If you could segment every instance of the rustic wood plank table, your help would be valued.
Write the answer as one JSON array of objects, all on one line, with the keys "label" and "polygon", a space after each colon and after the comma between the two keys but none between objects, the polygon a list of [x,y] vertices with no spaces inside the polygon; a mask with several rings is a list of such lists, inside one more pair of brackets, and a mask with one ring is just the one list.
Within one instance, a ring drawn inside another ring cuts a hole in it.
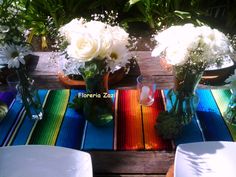
[{"label": "rustic wood plank table", "polygon": [[[94,172],[96,176],[155,176],[164,177],[166,174],[169,168],[173,163],[174,159],[174,152],[160,151],[89,151],[92,157],[93,163]],[[170,88],[173,84],[173,77],[170,71],[167,71],[161,67],[159,59],[151,57],[151,53],[147,51],[140,51],[136,52],[137,56],[137,65],[133,66],[130,71],[119,83],[110,86],[110,88],[121,89],[129,89],[136,88],[136,79],[140,74],[147,75],[155,75],[155,81],[157,85],[158,89]],[[62,89],[65,87],[59,82],[58,75],[58,66],[49,59],[52,53],[46,52],[36,52],[34,54],[40,57],[35,57],[31,62],[31,75],[35,80],[35,84],[37,88],[42,89]],[[3,84],[0,86],[0,90],[7,90],[7,86]]]},{"label": "rustic wood plank table", "polygon": [[[146,51],[138,51],[140,52],[136,52],[137,58],[137,62],[138,64],[132,67],[131,67],[130,71],[120,82],[110,86],[110,88],[123,89],[131,88],[135,88],[136,86],[136,79],[140,74],[147,75],[155,75],[157,84],[159,89],[165,88],[169,88],[172,86],[173,82],[172,83],[173,77],[170,72],[167,71],[160,66],[160,62],[158,58],[155,58],[151,57],[151,53]],[[32,73],[33,78],[35,79],[36,85],[39,88],[46,88],[59,89],[64,88],[62,84],[59,82],[58,75],[58,65],[53,63],[49,58],[50,58],[50,53],[46,52],[35,52],[34,54],[38,56],[39,56],[39,61],[38,59],[37,65]]]},{"label": "rustic wood plank table", "polygon": [[[89,151],[92,156],[94,172],[98,176],[153,176],[164,177],[169,168],[173,163],[174,157],[174,152],[156,151]],[[171,87],[173,83],[173,77],[170,72],[166,71],[160,66],[160,61],[156,58],[152,58],[150,52],[145,51],[137,52],[137,62],[138,64],[132,67],[128,75],[126,75],[119,83],[110,86],[110,88],[123,89],[130,89],[136,87],[136,79],[140,74],[147,75],[155,75],[158,88],[162,89]],[[37,88],[56,89],[61,89],[65,87],[59,82],[58,75],[58,66],[49,61],[50,53],[44,52],[38,52],[34,54],[40,57],[35,69],[32,73]]]}]

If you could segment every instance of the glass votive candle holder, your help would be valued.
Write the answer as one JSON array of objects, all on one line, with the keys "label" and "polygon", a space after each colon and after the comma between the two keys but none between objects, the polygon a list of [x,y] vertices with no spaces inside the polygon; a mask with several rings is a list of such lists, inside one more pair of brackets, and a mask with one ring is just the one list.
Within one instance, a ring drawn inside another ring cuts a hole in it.
[{"label": "glass votive candle holder", "polygon": [[147,106],[151,106],[153,104],[154,100],[155,87],[154,80],[153,76],[147,76],[141,75],[137,77],[137,82],[138,98],[140,100],[138,100],[141,105]]},{"label": "glass votive candle holder", "polygon": [[9,90],[12,91],[17,91],[16,88],[17,84],[19,84],[19,80],[16,74],[17,73],[13,73],[13,74],[8,75],[6,79],[8,86]]},{"label": "glass votive candle holder", "polygon": [[16,73],[15,73],[8,75],[6,79],[8,86],[9,91],[14,92],[15,92],[16,96],[16,101],[20,101],[20,102],[22,101],[21,98],[20,94],[17,89],[17,85],[18,85],[20,81],[19,80]]}]

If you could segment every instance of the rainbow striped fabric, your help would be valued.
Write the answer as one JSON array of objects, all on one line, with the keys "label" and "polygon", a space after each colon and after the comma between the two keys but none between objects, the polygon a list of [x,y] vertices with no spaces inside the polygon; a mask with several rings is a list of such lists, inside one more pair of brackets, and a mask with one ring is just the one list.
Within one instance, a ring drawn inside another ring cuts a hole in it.
[{"label": "rainbow striped fabric", "polygon": [[[34,121],[29,119],[26,114],[21,102],[14,100],[14,93],[8,92],[4,92],[0,93],[0,99],[9,105],[9,111],[6,117],[0,124],[0,146],[35,144],[42,144],[60,146],[84,150],[173,150],[172,142],[161,139],[157,134],[154,127],[157,115],[162,111],[169,109],[169,105],[165,105],[165,96],[168,90],[157,90],[155,93],[155,101],[153,105],[149,107],[139,105],[138,100],[138,94],[136,90],[110,90],[110,94],[115,95],[114,102],[115,111],[114,114],[114,121],[105,127],[96,127],[86,121],[82,115],[78,114],[75,110],[68,107],[68,105],[79,92],[84,92],[81,90],[38,90],[44,106],[44,116],[42,121]],[[200,100],[197,112],[191,123],[184,127],[184,129],[180,137],[174,140],[175,145],[182,143],[205,141],[236,141],[236,127],[228,124],[224,120],[222,115],[226,109],[231,93],[229,90],[196,90]]]}]

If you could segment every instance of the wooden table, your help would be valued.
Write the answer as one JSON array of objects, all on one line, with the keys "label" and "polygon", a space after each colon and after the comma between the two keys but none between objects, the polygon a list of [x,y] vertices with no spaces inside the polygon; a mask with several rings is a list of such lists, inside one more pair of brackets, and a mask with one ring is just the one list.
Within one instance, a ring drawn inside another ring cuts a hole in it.
[{"label": "wooden table", "polygon": [[[173,162],[174,158],[174,152],[156,151],[93,151],[89,151],[92,157],[94,172],[97,176],[131,176],[153,176],[164,177],[170,166]],[[136,53],[137,55],[137,62],[138,64],[131,68],[129,74],[124,77],[121,82],[115,85],[111,85],[110,88],[123,89],[128,89],[136,87],[136,79],[140,74],[147,75],[156,75],[156,81],[159,88],[167,88],[172,86],[173,77],[170,72],[166,71],[161,67],[158,58],[151,58],[151,52],[141,51]],[[40,56],[36,67],[32,73],[32,75],[35,80],[36,86],[39,88],[56,89],[60,89],[64,88],[61,84],[58,79],[58,66],[52,63],[52,61],[49,62],[50,53],[38,52],[34,54]]]},{"label": "wooden table", "polygon": [[[153,176],[164,177],[169,168],[173,164],[174,158],[174,152],[158,151],[89,151],[92,157],[93,163],[93,167],[95,175],[98,176]],[[146,75],[155,75],[156,77],[155,81],[159,89],[170,88],[173,84],[173,77],[170,72],[163,69],[160,65],[160,60],[157,58],[152,58],[150,52],[144,51],[140,51],[136,53],[137,55],[137,62],[138,64],[131,68],[129,74],[124,77],[122,81],[115,85],[111,85],[110,88],[123,89],[136,88],[136,80],[137,76],[141,74]],[[53,63],[49,58],[51,54],[47,52],[36,52],[35,55],[40,56],[35,58],[31,62],[31,70],[33,70],[31,74],[35,80],[35,84],[37,88],[42,89],[62,89],[64,88],[61,84],[58,79],[58,68],[57,64]],[[6,90],[8,86],[4,85],[1,85],[0,90]]]},{"label": "wooden table", "polygon": [[[158,88],[162,89],[163,88],[170,88],[173,84],[173,78],[172,74],[164,69],[160,66],[160,62],[158,58],[152,58],[151,56],[151,52],[143,51],[138,51],[140,52],[136,52],[137,58],[137,60],[136,58],[138,64],[131,67],[130,72],[118,83],[114,85],[111,85],[110,88],[123,89],[131,88],[135,88],[136,86],[136,79],[140,74],[147,75],[155,75],[156,77],[156,81],[158,85]],[[59,89],[64,88],[60,82],[59,83],[57,72],[58,74],[58,65],[53,63],[54,62],[48,58],[53,55],[47,52],[35,52],[34,54],[38,56],[39,56],[39,58],[38,63],[36,60],[34,61],[32,66],[33,66],[37,65],[32,73],[33,78],[35,79],[36,85],[38,88]]]}]

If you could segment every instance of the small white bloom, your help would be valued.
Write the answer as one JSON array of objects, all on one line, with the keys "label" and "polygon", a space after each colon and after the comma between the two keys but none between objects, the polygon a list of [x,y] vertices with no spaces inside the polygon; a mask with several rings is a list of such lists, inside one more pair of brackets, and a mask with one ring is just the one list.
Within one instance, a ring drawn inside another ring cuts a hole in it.
[{"label": "small white bloom", "polygon": [[112,49],[112,51],[109,57],[108,64],[112,72],[114,71],[117,66],[122,67],[123,67],[128,63],[128,59],[132,58],[131,57],[131,55],[128,49],[124,46],[114,45]]},{"label": "small white bloom", "polygon": [[0,64],[3,65],[8,65],[8,68],[19,68],[20,66],[20,64],[25,64],[25,62],[24,57],[30,53],[30,51],[28,47],[20,45],[15,45],[9,44],[11,45],[6,45],[1,48],[0,53]]}]

